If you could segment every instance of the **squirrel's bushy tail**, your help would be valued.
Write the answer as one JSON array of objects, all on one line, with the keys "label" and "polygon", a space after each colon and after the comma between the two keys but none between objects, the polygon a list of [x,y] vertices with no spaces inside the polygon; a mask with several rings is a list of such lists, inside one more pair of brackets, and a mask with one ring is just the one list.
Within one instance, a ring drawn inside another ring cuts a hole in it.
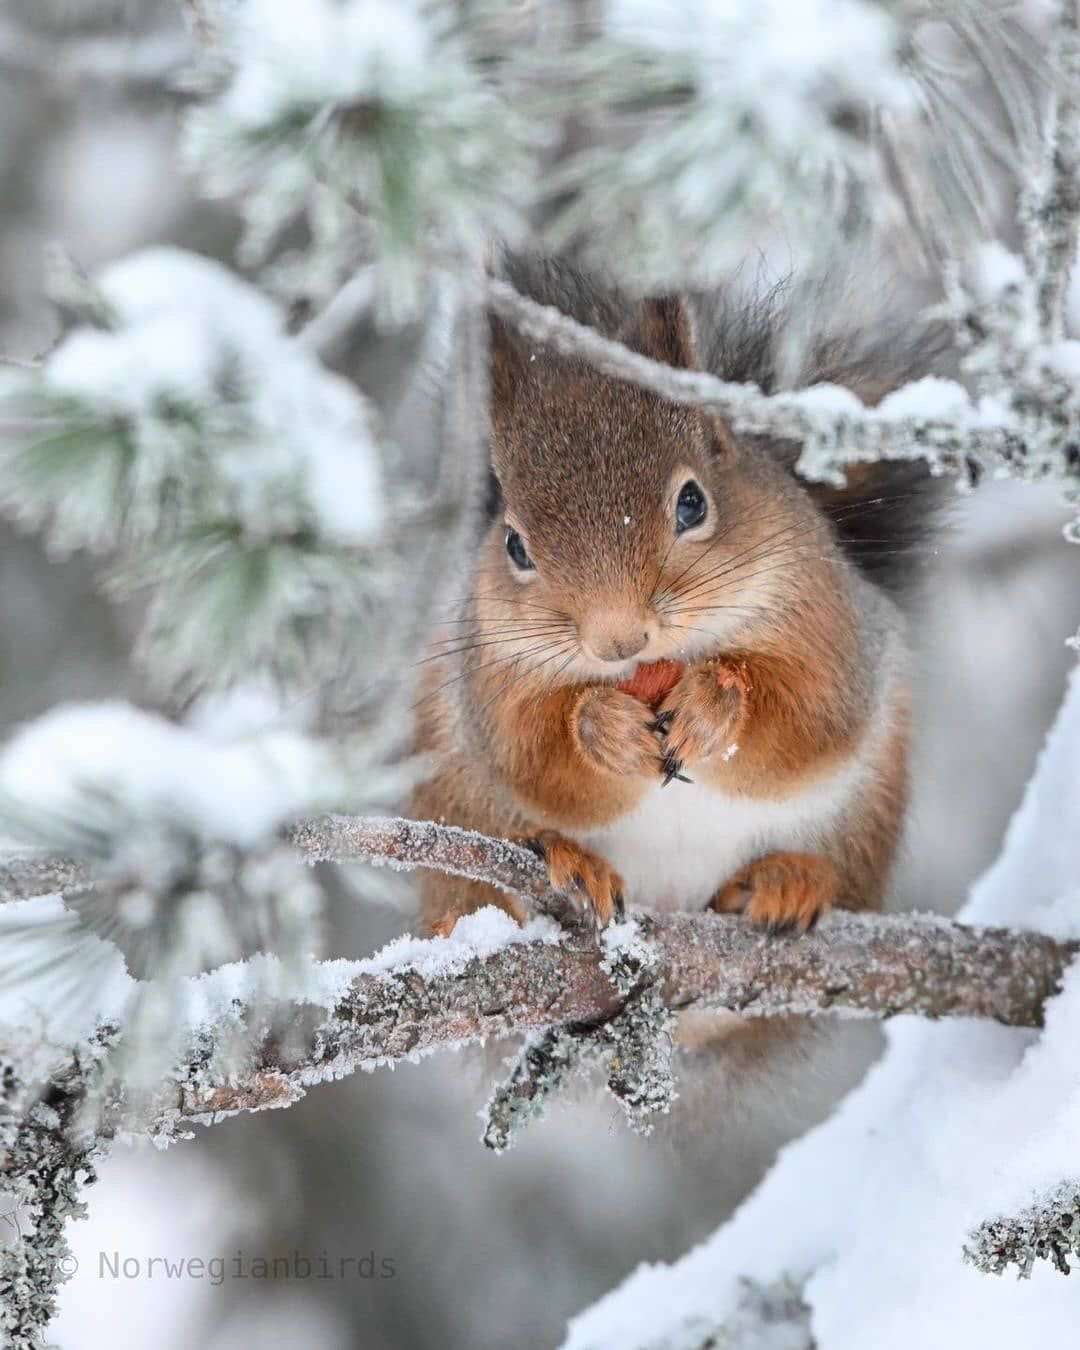
[{"label": "squirrel's bushy tail", "polygon": [[[870,407],[904,384],[930,374],[947,374],[951,340],[947,325],[923,321],[915,305],[902,303],[880,286],[867,285],[854,297],[854,286],[829,277],[811,282],[786,281],[752,291],[740,283],[694,297],[703,368],[728,381],[756,384],[767,394],[829,382],[849,389]],[[945,499],[940,479],[933,478],[924,462],[895,460],[860,464],[849,469],[845,486],[839,488],[800,479],[801,484],[831,520],[839,544],[864,576],[895,596],[906,592],[918,576]],[[795,443],[756,438],[760,447],[793,470],[801,447]]]}]

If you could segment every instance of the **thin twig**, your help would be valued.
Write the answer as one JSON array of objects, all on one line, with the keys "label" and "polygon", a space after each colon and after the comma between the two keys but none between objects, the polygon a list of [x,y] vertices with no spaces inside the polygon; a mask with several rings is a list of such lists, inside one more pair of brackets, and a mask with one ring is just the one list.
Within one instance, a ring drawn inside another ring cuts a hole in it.
[{"label": "thin twig", "polygon": [[751,435],[763,435],[804,445],[820,445],[836,441],[838,459],[846,462],[932,458],[939,469],[966,475],[971,461],[988,461],[1014,467],[1025,449],[1012,429],[998,425],[961,426],[956,420],[913,415],[889,416],[872,409],[839,411],[807,403],[804,392],[766,394],[756,385],[727,382],[709,373],[674,368],[640,354],[582,324],[554,308],[529,299],[504,281],[493,279],[487,283],[490,308],[529,339],[549,345],[563,355],[585,361],[606,375],[639,385],[676,404],[699,407],[725,418],[736,431]]},{"label": "thin twig", "polygon": [[1053,343],[1065,337],[1065,301],[1080,234],[1080,18],[1077,0],[1060,0],[1057,51],[1057,87],[1047,133],[1046,163],[1035,201],[1022,213],[1026,236],[1025,253],[1038,290],[1039,312],[1045,340]]},{"label": "thin twig", "polygon": [[334,815],[301,822],[290,828],[286,836],[306,862],[358,862],[404,870],[429,869],[487,884],[529,901],[537,911],[564,917],[568,911],[567,897],[549,884],[547,867],[539,857],[524,845],[452,826],[400,818],[356,817]]},{"label": "thin twig", "polygon": [[[394,818],[333,815],[298,822],[286,831],[286,837],[305,862],[358,862],[407,870],[428,868],[470,880],[481,881],[530,901],[537,910],[563,917],[568,908],[566,896],[550,887],[546,865],[531,851],[521,845],[451,826]],[[77,859],[29,851],[0,856],[0,902],[87,889],[95,884],[93,869]]]}]

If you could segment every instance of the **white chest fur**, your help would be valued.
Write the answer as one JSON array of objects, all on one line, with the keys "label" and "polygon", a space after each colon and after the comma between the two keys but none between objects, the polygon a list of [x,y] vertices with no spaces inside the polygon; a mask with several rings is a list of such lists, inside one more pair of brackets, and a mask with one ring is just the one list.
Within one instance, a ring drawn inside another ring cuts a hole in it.
[{"label": "white chest fur", "polygon": [[575,839],[604,857],[623,876],[628,903],[666,911],[700,909],[735,871],[754,859],[776,850],[815,851],[834,829],[864,775],[857,760],[810,787],[781,799],[760,799],[728,795],[707,786],[678,782],[652,788],[632,812],[605,826],[574,834]]}]

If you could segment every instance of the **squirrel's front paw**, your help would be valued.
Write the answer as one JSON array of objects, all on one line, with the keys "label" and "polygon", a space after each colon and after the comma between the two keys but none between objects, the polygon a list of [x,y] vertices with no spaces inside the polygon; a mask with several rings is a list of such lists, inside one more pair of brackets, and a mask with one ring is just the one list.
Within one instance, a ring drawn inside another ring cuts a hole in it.
[{"label": "squirrel's front paw", "polygon": [[623,912],[623,883],[619,873],[602,858],[555,831],[543,831],[523,842],[547,862],[551,885],[566,894],[585,916],[601,927],[605,926],[615,917],[621,917]]},{"label": "squirrel's front paw", "polygon": [[663,773],[665,784],[673,778],[684,778],[683,768],[709,758],[729,756],[737,751],[738,737],[746,712],[746,697],[751,685],[742,666],[723,662],[710,662],[688,669],[661,705],[656,716],[656,724],[665,737]]},{"label": "squirrel's front paw", "polygon": [[828,859],[816,855],[778,852],[763,857],[743,868],[730,879],[710,902],[709,908],[721,913],[743,913],[754,922],[765,926],[775,933],[790,930],[808,931],[836,900],[838,889],[838,878],[835,867]]},{"label": "squirrel's front paw", "polygon": [[571,720],[571,729],[578,747],[588,760],[605,771],[618,776],[654,776],[662,763],[654,718],[647,706],[629,694],[612,686],[597,686],[584,690],[575,706]]}]

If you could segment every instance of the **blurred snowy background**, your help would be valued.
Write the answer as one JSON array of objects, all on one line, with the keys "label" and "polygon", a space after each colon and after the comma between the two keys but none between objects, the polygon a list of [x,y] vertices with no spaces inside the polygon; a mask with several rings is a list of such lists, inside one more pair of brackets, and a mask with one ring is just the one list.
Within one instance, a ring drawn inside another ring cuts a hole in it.
[{"label": "blurred snowy background", "polygon": [[[642,1260],[673,1258],[711,1231],[759,1178],[782,1141],[822,1116],[878,1049],[873,1029],[844,1027],[827,1053],[764,1114],[746,1119],[731,1102],[716,1102],[711,1128],[666,1140],[630,1137],[606,1102],[560,1104],[505,1157],[492,1158],[479,1146],[477,1118],[498,1053],[433,1057],[422,1064],[318,1088],[289,1112],[235,1119],[162,1154],[143,1146],[117,1149],[90,1195],[92,1216],[70,1234],[80,1269],[64,1290],[53,1338],[67,1350],[95,1347],[356,1347],[541,1347],[556,1342],[568,1316],[600,1296]],[[54,319],[43,297],[43,244],[57,239],[89,270],[144,243],[168,241],[225,258],[238,238],[234,216],[197,198],[176,160],[178,95],[169,82],[188,57],[190,39],[172,0],[5,0],[0,21],[0,354],[31,358],[54,337]],[[1060,536],[1067,513],[1053,491],[992,483],[955,503],[936,558],[923,616],[915,807],[895,904],[953,912],[996,851],[1063,690],[1072,657],[1063,644],[1080,622],[1080,553]],[[137,695],[128,661],[135,625],[126,611],[103,601],[81,561],[51,562],[38,538],[20,535],[0,525],[0,732],[66,699]],[[243,1255],[245,1263],[296,1251],[315,1263],[320,1255],[389,1258],[392,1277],[264,1280],[110,1276],[101,1259]],[[337,955],[364,956],[406,922],[399,909],[350,902],[365,893],[365,879],[342,880],[330,948]],[[414,427],[422,412],[388,367],[368,362],[366,388]],[[358,372],[368,353],[349,353]]]}]

